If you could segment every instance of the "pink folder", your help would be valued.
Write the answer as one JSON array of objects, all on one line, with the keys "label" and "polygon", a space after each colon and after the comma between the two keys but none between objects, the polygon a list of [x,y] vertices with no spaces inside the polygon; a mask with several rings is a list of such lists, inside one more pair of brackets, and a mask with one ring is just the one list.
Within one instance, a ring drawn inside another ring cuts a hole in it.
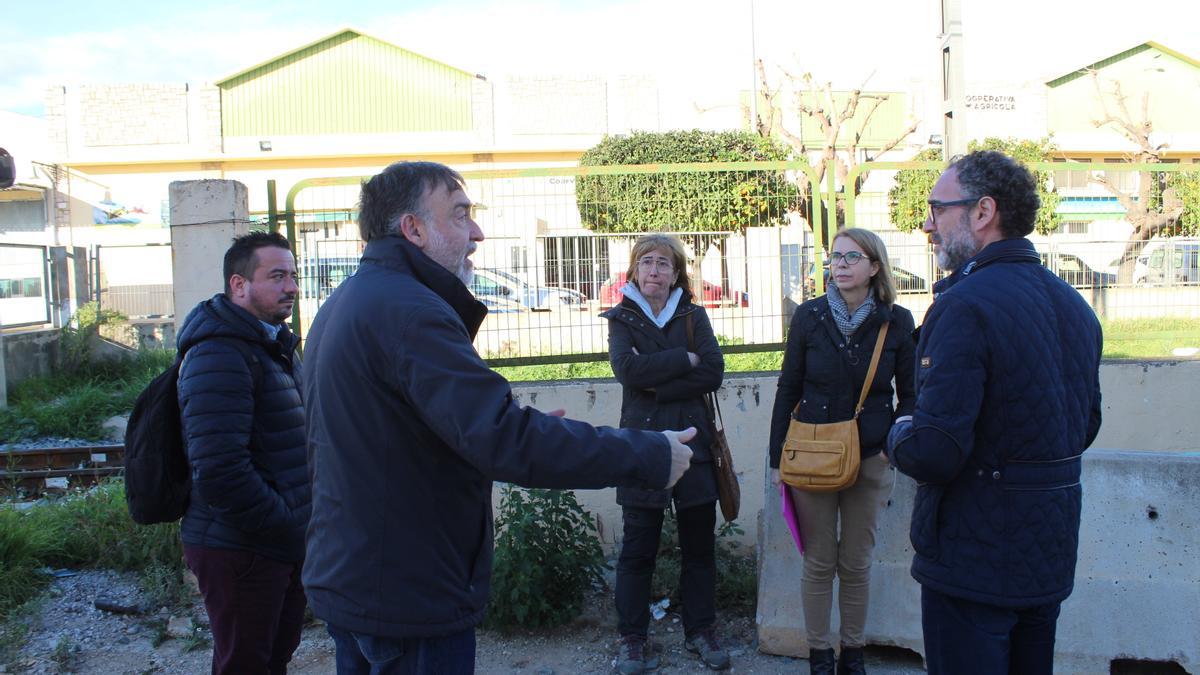
[{"label": "pink folder", "polygon": [[788,527],[798,551],[801,554],[805,553],[799,525],[798,513],[787,485],[783,483],[780,484],[781,494],[781,507],[782,515]]}]

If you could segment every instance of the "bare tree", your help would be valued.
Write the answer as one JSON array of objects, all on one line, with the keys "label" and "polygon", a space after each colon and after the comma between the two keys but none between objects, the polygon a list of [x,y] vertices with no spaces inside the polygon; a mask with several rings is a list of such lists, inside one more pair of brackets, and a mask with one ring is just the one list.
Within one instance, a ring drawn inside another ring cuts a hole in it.
[{"label": "bare tree", "polygon": [[[857,189],[857,185],[846,187],[846,181],[851,171],[859,164],[863,135],[876,111],[890,97],[885,94],[864,93],[861,87],[847,92],[844,102],[837,103],[831,82],[818,83],[809,72],[798,76],[781,68],[786,87],[791,91],[794,109],[800,117],[814,120],[821,130],[821,138],[806,140],[783,124],[782,106],[778,101],[785,85],[771,87],[762,59],[756,63],[761,86],[760,112],[765,109],[767,116],[765,120],[761,112],[753,123],[756,131],[764,137],[775,132],[799,155],[813,161],[818,180],[823,184],[827,171],[834,170],[837,183],[843,189]],[[875,149],[878,156],[895,148],[917,129],[919,122],[914,121],[892,140]],[[800,177],[801,188],[805,187],[806,177]]]},{"label": "bare tree", "polygon": [[[1118,282],[1131,283],[1137,258],[1141,252],[1145,242],[1157,234],[1177,227],[1184,212],[1184,203],[1173,188],[1165,186],[1166,181],[1162,174],[1143,171],[1138,173],[1136,193],[1123,191],[1103,174],[1093,175],[1090,180],[1103,186],[1115,197],[1126,211],[1125,219],[1133,226],[1133,230],[1123,250],[1118,269]],[[1090,70],[1091,75],[1103,117],[1092,121],[1097,128],[1110,128],[1134,144],[1135,150],[1127,155],[1128,160],[1142,164],[1160,163],[1167,144],[1155,144],[1152,139],[1153,127],[1149,112],[1149,93],[1142,95],[1140,120],[1135,118],[1129,108],[1127,95],[1123,93],[1119,82],[1113,82],[1111,91],[1106,92],[1102,87],[1098,71]]]}]

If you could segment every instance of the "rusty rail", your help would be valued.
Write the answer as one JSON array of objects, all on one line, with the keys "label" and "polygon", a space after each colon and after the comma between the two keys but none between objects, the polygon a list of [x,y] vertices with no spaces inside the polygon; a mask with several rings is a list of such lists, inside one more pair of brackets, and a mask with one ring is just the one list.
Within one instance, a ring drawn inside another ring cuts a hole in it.
[{"label": "rusty rail", "polygon": [[38,448],[0,451],[0,494],[7,496],[36,497],[48,492],[62,492],[74,488],[91,486],[108,477],[120,475],[123,470],[124,445],[97,445],[93,446]]}]

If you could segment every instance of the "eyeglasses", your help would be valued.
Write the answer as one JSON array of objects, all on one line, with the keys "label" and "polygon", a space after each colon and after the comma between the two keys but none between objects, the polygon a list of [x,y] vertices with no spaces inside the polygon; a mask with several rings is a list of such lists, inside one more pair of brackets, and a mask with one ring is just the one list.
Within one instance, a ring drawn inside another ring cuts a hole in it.
[{"label": "eyeglasses", "polygon": [[860,261],[869,257],[865,254],[855,251],[844,253],[836,252],[829,254],[828,259],[828,265],[831,267],[843,261],[849,266],[855,265]]},{"label": "eyeglasses", "polygon": [[645,257],[638,260],[637,264],[640,269],[647,270],[655,269],[660,272],[669,272],[673,270],[673,266],[672,262],[664,258]]},{"label": "eyeglasses", "polygon": [[971,204],[972,205],[980,201],[982,197],[977,198],[967,198],[955,200],[940,201],[932,199],[928,200],[930,220],[936,221],[938,214],[946,208]]}]

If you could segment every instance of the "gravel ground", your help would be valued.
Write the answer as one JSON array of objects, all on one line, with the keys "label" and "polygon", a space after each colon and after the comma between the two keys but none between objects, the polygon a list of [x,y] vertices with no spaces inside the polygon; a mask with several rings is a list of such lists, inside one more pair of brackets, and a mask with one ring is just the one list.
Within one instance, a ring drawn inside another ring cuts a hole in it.
[{"label": "gravel ground", "polygon": [[[91,570],[56,579],[29,624],[28,638],[16,658],[0,672],[45,674],[66,672],[136,675],[147,673],[202,675],[209,672],[211,650],[202,603],[171,616],[165,609],[137,614],[116,613],[95,608],[97,599],[119,607],[142,607],[146,604],[135,575]],[[550,630],[509,634],[479,631],[476,670],[481,674],[533,673],[538,675],[610,673],[618,649],[610,594],[594,595],[582,616],[568,625]],[[807,661],[758,653],[752,617],[723,617],[720,632],[733,657],[733,672],[774,674],[807,672]],[[683,650],[679,616],[670,613],[652,625],[652,639],[663,647],[663,664],[657,672],[666,674],[709,672]],[[290,667],[292,673],[310,675],[334,673],[333,645],[321,625],[308,626]],[[921,673],[920,659],[905,652],[868,650],[870,671],[879,675]],[[157,637],[168,625],[175,635],[154,646]]]}]

